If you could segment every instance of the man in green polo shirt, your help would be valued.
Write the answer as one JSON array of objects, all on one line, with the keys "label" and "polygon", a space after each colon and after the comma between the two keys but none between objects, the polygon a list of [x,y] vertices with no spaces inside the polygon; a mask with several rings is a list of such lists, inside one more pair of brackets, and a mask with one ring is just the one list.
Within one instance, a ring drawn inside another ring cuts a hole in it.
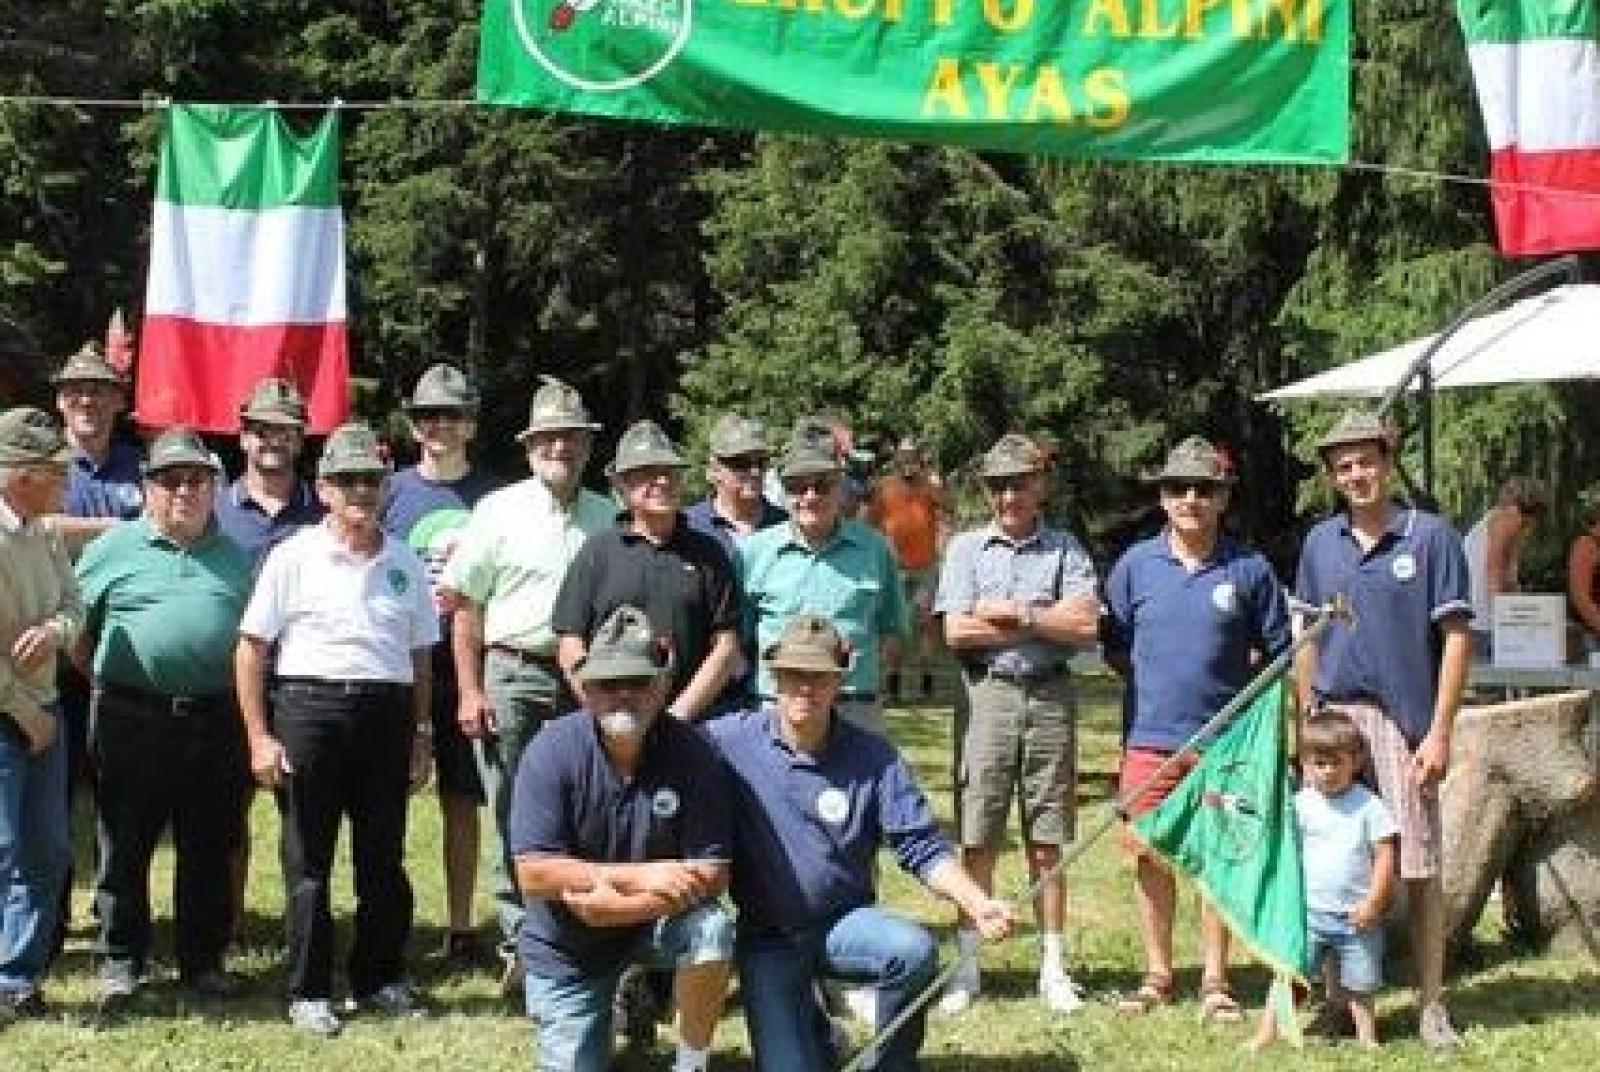
[{"label": "man in green polo shirt", "polygon": [[[885,664],[894,664],[911,623],[894,555],[885,538],[864,523],[843,517],[842,466],[831,443],[798,425],[777,467],[791,510],[790,520],[755,533],[740,546],[740,568],[746,597],[745,622],[749,650],[764,651],[775,642],[789,620],[801,612],[825,615],[843,635],[853,655],[835,706],[840,716],[862,728],[882,734],[885,727],[880,695]],[[770,668],[761,665],[756,691],[765,700],[776,696]]]},{"label": "man in green polo shirt", "polygon": [[125,1008],[142,982],[151,951],[150,864],[157,841],[169,823],[176,852],[175,953],[181,983],[201,997],[226,997],[234,987],[221,968],[231,928],[229,857],[243,839],[242,808],[248,776],[243,734],[232,687],[233,650],[253,571],[250,556],[220,532],[211,513],[220,466],[194,432],[177,427],[158,437],[144,466],[144,515],[104,534],[87,546],[76,568],[88,620],[74,656],[88,665],[93,681],[91,753],[95,757],[99,864],[95,890],[101,928],[101,1003],[106,1013]]}]

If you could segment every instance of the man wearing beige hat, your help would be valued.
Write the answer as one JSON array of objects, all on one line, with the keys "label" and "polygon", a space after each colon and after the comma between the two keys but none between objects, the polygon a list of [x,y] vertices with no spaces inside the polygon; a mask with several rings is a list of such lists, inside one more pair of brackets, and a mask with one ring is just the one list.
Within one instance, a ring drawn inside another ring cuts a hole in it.
[{"label": "man wearing beige hat", "polygon": [[602,621],[573,672],[585,687],[585,709],[553,721],[529,743],[517,775],[511,842],[528,907],[522,939],[528,1011],[538,1024],[535,1067],[543,1072],[601,1072],[610,1067],[613,1004],[627,965],[641,962],[674,974],[680,1036],[673,1072],[703,1072],[728,983],[734,926],[717,899],[727,885],[733,845],[726,775],[713,748],[698,731],[664,714],[673,655],[641,610],[622,605]]},{"label": "man wearing beige hat", "polygon": [[60,511],[72,452],[59,426],[44,412],[25,406],[0,413],[0,1022],[45,1013],[39,985],[51,958],[71,854],[68,832],[66,750],[60,741],[55,679],[56,657],[73,643],[84,621],[79,593],[63,539],[42,519]]},{"label": "man wearing beige hat", "polygon": [[[1010,907],[987,894],[964,870],[906,763],[888,739],[839,719],[835,703],[853,657],[840,631],[823,616],[803,612],[787,621],[763,657],[776,682],[776,701],[762,710],[718,718],[708,727],[732,776],[731,812],[735,847],[731,891],[738,913],[737,965],[752,1049],[761,1072],[816,1072],[839,1063],[827,1021],[814,995],[818,982],[830,978],[872,988],[876,996],[871,1024],[878,1031],[904,1012],[937,975],[937,944],[924,927],[878,906],[874,862],[880,846],[891,845],[898,865],[930,891],[955,904],[989,941],[1006,937],[1017,922]],[[885,1042],[872,1066],[884,1072],[915,1070],[926,1021],[923,1007]]]},{"label": "man wearing beige hat", "polygon": [[[1233,480],[1217,448],[1196,436],[1177,444],[1147,481],[1156,485],[1166,524],[1161,532],[1130,547],[1112,569],[1106,587],[1106,658],[1126,679],[1120,785],[1123,794],[1145,784],[1165,767],[1164,775],[1127,806],[1127,819],[1157,808],[1198,760],[1191,752],[1183,762],[1168,763],[1251,678],[1256,667],[1285,650],[1290,642],[1286,598],[1267,561],[1222,531]],[[1124,845],[1135,858],[1136,900],[1145,960],[1145,979],[1119,1006],[1125,1012],[1142,1013],[1172,1000],[1174,974],[1172,933],[1177,883],[1165,863],[1127,836]],[[1242,1014],[1229,986],[1228,934],[1219,916],[1201,905],[1201,1015],[1204,1020],[1235,1021]]]},{"label": "man wearing beige hat", "polygon": [[[958,822],[964,865],[983,889],[990,890],[1013,799],[1018,799],[1029,874],[1035,880],[1058,865],[1062,848],[1075,836],[1075,699],[1066,662],[1075,651],[1094,645],[1100,616],[1093,562],[1074,537],[1045,523],[1041,510],[1045,494],[1046,464],[1042,450],[1028,437],[1008,433],[983,456],[980,473],[992,518],[987,525],[958,534],[948,548],[933,609],[943,620],[946,641],[962,665],[966,702],[958,706],[956,730]],[[1065,889],[1059,874],[1043,884],[1035,905],[1042,940],[1036,992],[1047,1008],[1058,1013],[1074,1012],[1083,1002],[1067,969],[1064,945]],[[959,1012],[971,1004],[981,988],[976,955],[981,936],[971,922],[964,919],[956,937],[961,962],[940,1004],[945,1012]]]},{"label": "man wearing beige hat", "polygon": [[[285,867],[290,1021],[297,1029],[326,1038],[342,1029],[332,1006],[334,928],[331,910],[331,872],[341,819],[349,818],[357,907],[348,967],[350,1006],[400,1018],[417,1014],[402,962],[413,916],[412,890],[403,864],[408,790],[425,784],[429,771],[431,649],[440,637],[425,567],[412,550],[383,532],[378,521],[387,466],[370,427],[346,423],[330,434],[318,465],[317,492],[329,509],[324,523],[297,531],[267,555],[239,628],[235,675],[253,775],[278,793]],[[276,654],[270,723],[265,675],[269,650]]]},{"label": "man wearing beige hat", "polygon": [[300,477],[297,467],[304,442],[306,411],[301,394],[290,381],[270,377],[258,383],[240,409],[239,443],[245,459],[245,471],[230,485],[220,490],[216,507],[217,522],[226,535],[251,555],[258,568],[268,551],[301,527],[319,522],[326,508],[306,481]]},{"label": "man wearing beige hat", "polygon": [[523,976],[516,954],[524,908],[509,851],[508,823],[513,782],[523,749],[545,721],[571,707],[557,658],[557,640],[550,616],[563,579],[587,537],[611,524],[617,512],[611,501],[581,486],[598,426],[574,388],[547,377],[532,397],[527,427],[517,437],[525,449],[531,475],[478,501],[438,582],[453,604],[452,643],[459,694],[457,718],[463,733],[475,742],[480,776],[498,838],[489,860],[505,970],[501,982],[509,991],[521,987]]},{"label": "man wearing beige hat", "polygon": [[126,406],[127,388],[125,379],[105,359],[99,347],[91,341],[70,356],[51,379],[56,388],[56,406],[73,453],[63,511],[53,522],[74,551],[90,538],[123,521],[139,516],[142,500],[139,446],[115,436],[116,418]]},{"label": "man wearing beige hat", "polygon": [[211,512],[220,465],[194,431],[174,427],[155,439],[145,466],[144,517],[105,533],[87,546],[76,567],[88,619],[78,656],[91,667],[94,686],[91,753],[95,757],[96,823],[99,850],[96,896],[101,933],[101,1011],[116,1011],[132,997],[145,976],[151,950],[150,864],[162,832],[171,827],[176,863],[174,943],[181,984],[202,997],[226,997],[234,988],[221,970],[231,925],[229,862],[245,834],[242,819],[248,776],[243,730],[232,685],[234,648],[253,573],[249,555],[219,532]]},{"label": "man wearing beige hat", "polygon": [[718,540],[731,561],[736,558],[739,544],[756,532],[785,520],[788,513],[765,497],[763,488],[770,455],[764,423],[729,412],[718,419],[711,431],[706,476],[711,486],[710,494],[686,510],[686,517],[690,525]]},{"label": "man wearing beige hat", "polygon": [[1345,507],[1306,534],[1294,591],[1305,603],[1322,606],[1338,596],[1348,600],[1354,621],[1334,621],[1316,644],[1301,648],[1296,661],[1296,690],[1303,709],[1340,710],[1356,724],[1367,744],[1367,774],[1400,827],[1399,871],[1408,895],[1408,919],[1419,986],[1419,1038],[1429,1049],[1450,1050],[1461,1044],[1444,1003],[1445,921],[1441,871],[1442,842],[1438,791],[1450,765],[1452,729],[1466,682],[1471,653],[1469,575],[1461,539],[1440,516],[1391,498],[1394,439],[1388,426],[1376,414],[1354,411],[1345,414],[1317,444],[1325,470]]}]

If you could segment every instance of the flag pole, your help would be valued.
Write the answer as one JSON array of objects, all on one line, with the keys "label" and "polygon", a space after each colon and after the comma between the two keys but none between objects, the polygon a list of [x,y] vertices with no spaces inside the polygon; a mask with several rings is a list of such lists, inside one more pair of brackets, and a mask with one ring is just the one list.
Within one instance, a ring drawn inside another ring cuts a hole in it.
[{"label": "flag pole", "polygon": [[[1237,716],[1288,669],[1300,651],[1319,640],[1335,620],[1354,620],[1347,598],[1338,594],[1326,605],[1305,607],[1313,616],[1295,640],[1268,664],[1178,749],[1167,756],[1144,780],[1119,795],[1099,822],[1082,838],[1068,846],[1054,865],[1043,871],[1018,899],[1019,903],[1031,902],[1047,882],[1054,880],[1118,823],[1126,821],[1128,808],[1205,742],[1221,733]],[[871,1040],[843,1067],[840,1072],[860,1072],[868,1058],[934,998],[960,967],[959,957],[946,966],[896,1017],[876,1032]]]}]

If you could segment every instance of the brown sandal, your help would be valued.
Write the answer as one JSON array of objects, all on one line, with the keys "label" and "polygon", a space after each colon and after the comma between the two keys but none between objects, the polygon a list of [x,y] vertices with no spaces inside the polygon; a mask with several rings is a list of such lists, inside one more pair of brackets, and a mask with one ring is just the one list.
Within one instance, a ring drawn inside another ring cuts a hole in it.
[{"label": "brown sandal", "polygon": [[1117,1012],[1130,1015],[1141,1015],[1146,1014],[1157,1008],[1168,1006],[1173,1002],[1173,981],[1171,977],[1150,973],[1145,975],[1139,986],[1133,993],[1122,996],[1116,1003]]},{"label": "brown sandal", "polygon": [[1218,981],[1207,981],[1202,983],[1200,1011],[1200,1022],[1205,1023],[1240,1023],[1243,1018],[1243,1010],[1225,983]]}]

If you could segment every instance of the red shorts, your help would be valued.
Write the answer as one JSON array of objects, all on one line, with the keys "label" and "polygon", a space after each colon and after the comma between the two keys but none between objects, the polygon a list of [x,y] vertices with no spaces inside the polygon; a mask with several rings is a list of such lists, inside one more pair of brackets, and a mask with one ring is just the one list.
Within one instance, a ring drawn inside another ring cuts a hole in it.
[{"label": "red shorts", "polygon": [[[1172,764],[1137,797],[1127,803],[1127,818],[1134,819],[1152,810],[1164,801],[1199,761],[1198,753],[1190,752]],[[1118,799],[1147,781],[1173,753],[1167,750],[1132,747],[1124,750],[1120,766],[1118,782]],[[1121,839],[1123,846],[1130,851],[1140,853],[1145,851],[1142,844],[1123,827]]]}]

